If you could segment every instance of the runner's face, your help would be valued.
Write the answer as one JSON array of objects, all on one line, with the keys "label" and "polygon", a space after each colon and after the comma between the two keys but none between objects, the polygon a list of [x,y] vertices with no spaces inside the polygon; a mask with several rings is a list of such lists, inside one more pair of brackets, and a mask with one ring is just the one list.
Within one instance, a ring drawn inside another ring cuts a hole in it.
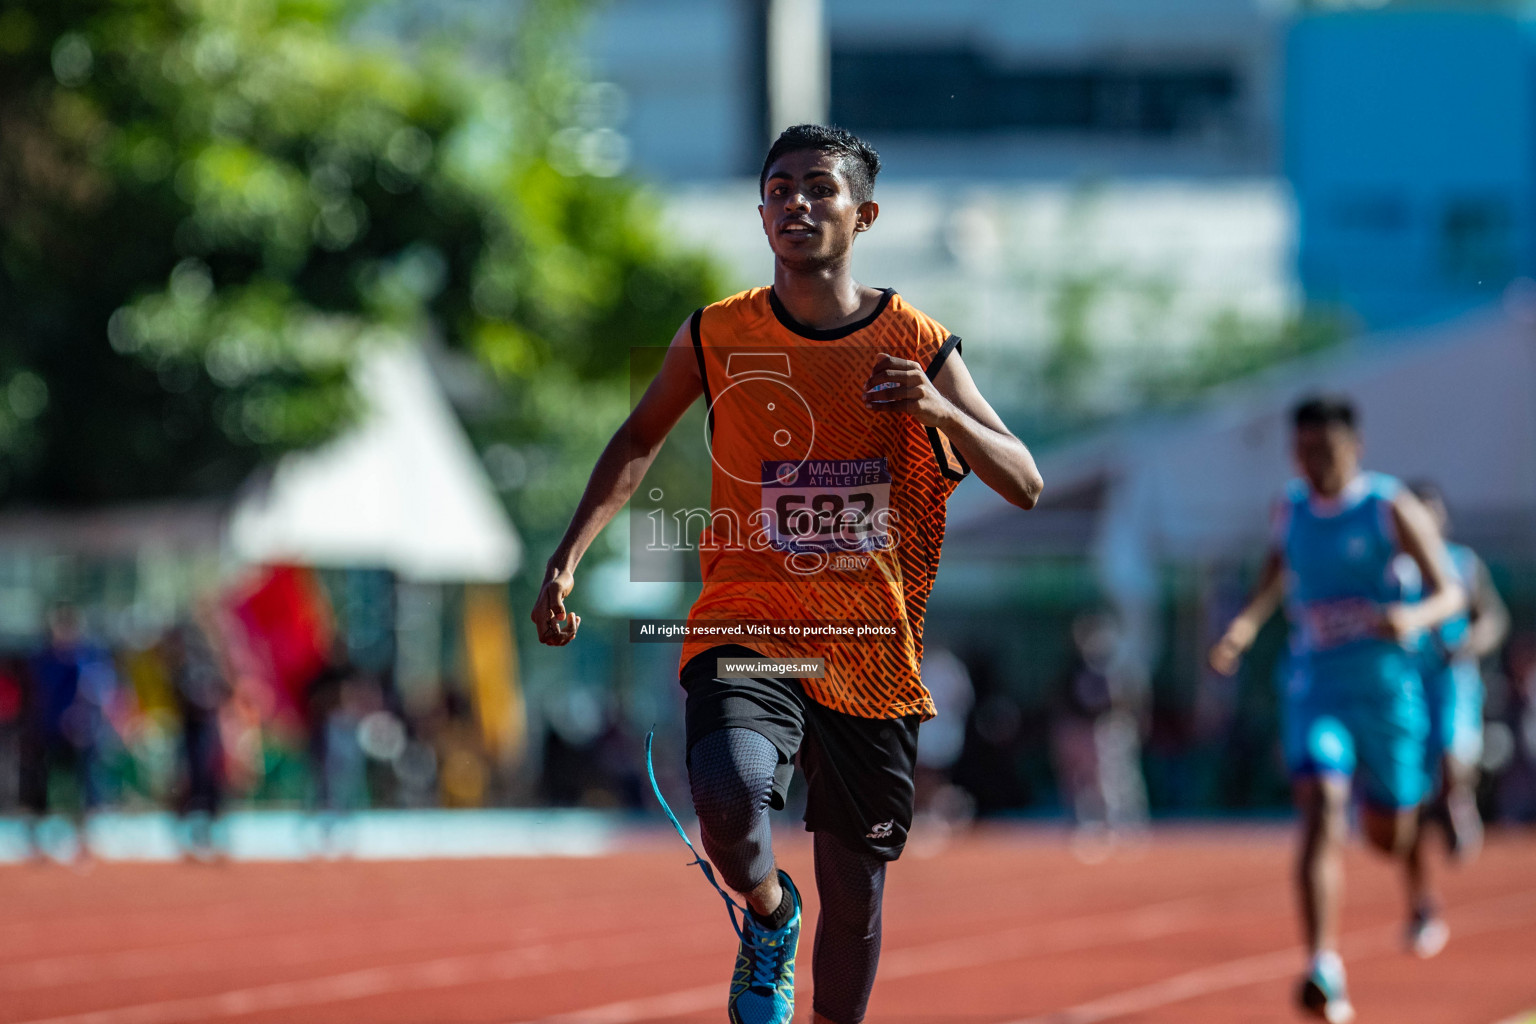
[{"label": "runner's face", "polygon": [[860,204],[855,200],[843,167],[843,156],[811,149],[783,154],[769,169],[760,210],[764,229],[777,260],[795,269],[817,269],[846,259],[856,234],[870,227],[879,208],[873,201]]},{"label": "runner's face", "polygon": [[1296,429],[1294,440],[1294,456],[1300,470],[1315,491],[1325,496],[1333,496],[1339,493],[1358,472],[1361,446],[1358,437],[1350,427],[1338,423],[1325,426],[1307,426]]}]

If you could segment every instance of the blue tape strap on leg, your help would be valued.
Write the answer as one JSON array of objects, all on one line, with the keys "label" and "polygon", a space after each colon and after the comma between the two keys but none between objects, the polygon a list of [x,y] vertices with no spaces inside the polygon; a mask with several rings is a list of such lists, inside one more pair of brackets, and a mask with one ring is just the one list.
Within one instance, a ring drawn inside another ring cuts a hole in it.
[{"label": "blue tape strap on leg", "polygon": [[[694,855],[694,860],[688,863],[700,867],[706,878],[726,903],[731,923],[739,939],[743,938],[743,927],[746,922],[747,908],[736,902],[727,891],[717,882],[712,866],[700,856],[677,817],[668,804],[661,791],[655,775],[652,751],[654,731],[650,731],[646,738],[646,765],[651,787],[660,805],[673,827]],[[738,911],[741,916],[740,924],[737,918]]]}]

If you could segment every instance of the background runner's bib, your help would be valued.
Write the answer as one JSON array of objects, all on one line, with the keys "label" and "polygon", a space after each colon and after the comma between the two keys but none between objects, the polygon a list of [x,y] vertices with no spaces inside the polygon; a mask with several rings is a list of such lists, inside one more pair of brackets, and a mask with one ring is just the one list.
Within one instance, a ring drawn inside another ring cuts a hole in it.
[{"label": "background runner's bib", "polygon": [[[933,702],[919,680],[923,617],[937,567],[945,523],[945,500],[969,469],[945,437],[905,414],[873,411],[864,406],[861,389],[882,353],[914,360],[933,377],[960,341],[888,289],[870,317],[843,328],[823,332],[795,324],[768,289],[758,287],[695,313],[691,327],[709,408],[711,469],[711,516],[700,542],[703,587],[689,620],[896,623],[896,635],[875,643],[754,637],[751,646],[767,657],[825,657],[827,676],[803,680],[808,694],[820,704],[861,717],[933,716]],[[682,663],[713,645],[703,638],[684,642]]]}]

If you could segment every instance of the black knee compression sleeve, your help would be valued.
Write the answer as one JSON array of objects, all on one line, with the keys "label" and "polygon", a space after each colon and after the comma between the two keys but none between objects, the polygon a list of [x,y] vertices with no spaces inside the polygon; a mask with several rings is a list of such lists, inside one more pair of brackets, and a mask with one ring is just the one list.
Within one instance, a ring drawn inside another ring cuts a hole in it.
[{"label": "black knee compression sleeve", "polygon": [[738,892],[748,892],[762,882],[774,867],[768,814],[779,751],[761,734],[745,728],[728,728],[709,733],[695,743],[689,756],[690,787],[706,853],[725,884]]},{"label": "black knee compression sleeve", "polygon": [[821,905],[813,954],[814,1010],[836,1024],[859,1024],[864,1018],[878,965],[881,946],[881,911],[886,861],[861,850],[851,848],[829,834],[816,832],[814,842],[815,873]]}]

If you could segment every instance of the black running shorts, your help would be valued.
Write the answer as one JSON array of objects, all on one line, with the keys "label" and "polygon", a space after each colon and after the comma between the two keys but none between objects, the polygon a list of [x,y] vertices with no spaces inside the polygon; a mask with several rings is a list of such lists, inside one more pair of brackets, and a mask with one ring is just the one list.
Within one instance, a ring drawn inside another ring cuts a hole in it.
[{"label": "black running shorts", "polygon": [[718,678],[716,662],[721,657],[754,658],[763,656],[741,645],[721,645],[701,652],[680,669],[680,681],[686,692],[686,745],[689,752],[700,738],[722,728],[746,728],[764,735],[780,753],[771,806],[782,810],[796,755],[807,780],[808,797],[805,818],[807,831],[831,833],[854,849],[863,849],[885,860],[895,860],[902,852],[913,816],[915,763],[920,715],[914,714],[895,719],[867,719],[835,711],[810,700],[798,678]]}]

